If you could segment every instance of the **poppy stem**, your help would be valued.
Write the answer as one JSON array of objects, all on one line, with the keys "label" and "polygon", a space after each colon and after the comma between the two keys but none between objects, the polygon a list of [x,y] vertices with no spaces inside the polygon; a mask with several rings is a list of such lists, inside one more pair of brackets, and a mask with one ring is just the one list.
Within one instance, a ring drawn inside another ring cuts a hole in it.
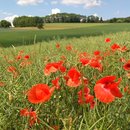
[{"label": "poppy stem", "polygon": [[37,107],[36,112],[39,110],[42,104],[41,102],[38,106],[38,109]]},{"label": "poppy stem", "polygon": [[83,117],[80,123],[79,129],[77,130],[82,130],[82,129]]},{"label": "poppy stem", "polygon": [[43,124],[49,128],[49,130],[56,130],[54,129],[42,120],[39,119],[41,122]]},{"label": "poppy stem", "polygon": [[93,130],[91,129],[99,122],[103,119],[106,118],[104,117],[106,116],[102,117],[93,124],[89,129],[89,130]]}]

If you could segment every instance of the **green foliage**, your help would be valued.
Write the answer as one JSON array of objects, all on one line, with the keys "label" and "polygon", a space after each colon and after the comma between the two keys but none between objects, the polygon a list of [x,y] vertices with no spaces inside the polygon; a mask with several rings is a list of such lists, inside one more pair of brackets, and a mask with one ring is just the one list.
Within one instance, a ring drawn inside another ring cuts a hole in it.
[{"label": "green foliage", "polygon": [[77,14],[73,14],[72,12],[72,14],[66,13],[57,13],[59,14],[55,14],[49,15],[44,17],[45,22],[48,23],[79,23],[81,19],[86,19],[86,16],[81,15]]},{"label": "green foliage", "polygon": [[101,17],[99,21],[102,23],[103,22],[103,18]]},{"label": "green foliage", "polygon": [[87,22],[90,23],[99,23],[101,21],[102,23],[103,21],[102,17],[100,21],[100,19],[98,16],[91,15],[87,17],[83,15],[76,14],[62,13],[57,13],[59,14],[55,14],[49,15],[45,17],[44,18],[45,22],[48,23],[78,23],[82,22],[83,23]]},{"label": "green foliage", "polygon": [[[87,17],[87,22],[90,23],[96,23],[100,22],[100,20],[98,16],[91,15]],[[103,21],[102,18],[101,21]]]},{"label": "green foliage", "polygon": [[11,23],[5,20],[1,20],[0,23],[0,27],[3,28],[9,28],[11,25]]},{"label": "green foliage", "polygon": [[114,23],[130,23],[130,17],[125,17],[127,18],[113,18],[105,21],[105,22]]},{"label": "green foliage", "polygon": [[39,17],[36,16],[36,17],[20,16],[22,17],[16,17],[13,22],[14,26],[17,27],[36,27],[40,24],[41,25],[43,25],[43,18]]},{"label": "green foliage", "polygon": [[43,25],[44,24],[40,23],[38,24],[37,25],[38,30],[39,29],[43,29]]}]

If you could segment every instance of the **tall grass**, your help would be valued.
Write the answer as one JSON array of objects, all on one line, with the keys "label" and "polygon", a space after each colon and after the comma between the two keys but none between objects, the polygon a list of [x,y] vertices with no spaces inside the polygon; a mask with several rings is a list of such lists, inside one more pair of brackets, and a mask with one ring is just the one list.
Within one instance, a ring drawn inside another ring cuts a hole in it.
[{"label": "tall grass", "polygon": [[[8,48],[0,48],[0,81],[5,85],[1,85],[0,90],[1,95],[0,98],[0,129],[3,130],[58,130],[56,129],[63,130],[129,130],[130,126],[130,97],[129,92],[124,92],[124,89],[127,85],[129,89],[130,82],[127,76],[128,72],[123,69],[123,66],[125,63],[120,62],[120,58],[124,58],[126,61],[130,59],[129,51],[130,47],[130,32],[121,32],[107,35],[98,36],[94,37],[86,37],[67,39],[58,40],[54,40],[49,42],[44,42],[32,45],[26,46],[18,46],[20,47],[11,46]],[[117,98],[111,103],[106,104],[100,101],[95,97],[94,88],[96,81],[104,77],[110,75],[114,75],[118,78],[122,78],[119,88],[124,97],[120,98]],[[94,96],[95,105],[93,109],[90,109],[89,103],[81,105],[78,102],[78,91],[83,88],[83,84],[82,84],[76,88],[72,88],[66,85],[64,78],[67,74],[71,67],[75,67],[85,77],[89,80],[88,87],[90,90],[90,94]],[[42,83],[46,84],[50,87],[53,87],[52,80],[56,78],[56,77],[60,77],[60,85],[61,89],[55,90],[52,95],[50,100],[44,103],[36,104],[30,103],[28,100],[27,91],[33,86],[37,84]],[[79,55],[85,51],[89,57],[93,58],[93,51],[99,50],[101,53],[103,67],[103,71],[100,71],[89,66],[83,66],[79,61]],[[66,68],[66,72],[64,73],[59,72],[59,71],[48,76],[45,76],[44,71],[45,67],[48,63],[57,62],[61,60],[64,61],[64,65]],[[38,120],[30,126],[28,120],[29,122],[29,116],[20,116],[20,111],[25,108],[31,111],[36,111]],[[109,55],[105,57],[105,51],[111,50],[110,46],[114,43],[118,43],[121,47],[125,45],[129,50],[123,53],[117,50]],[[15,66],[17,74],[8,71],[8,67]],[[105,38],[111,38],[111,43],[105,43]],[[23,59],[18,60],[17,57],[20,53],[23,57]],[[25,65],[21,66],[21,62],[26,62],[27,61],[30,63]],[[66,46],[72,46],[72,50],[66,50]],[[56,43],[60,44],[60,48],[56,48]],[[30,58],[25,60],[24,58],[27,54]]]}]

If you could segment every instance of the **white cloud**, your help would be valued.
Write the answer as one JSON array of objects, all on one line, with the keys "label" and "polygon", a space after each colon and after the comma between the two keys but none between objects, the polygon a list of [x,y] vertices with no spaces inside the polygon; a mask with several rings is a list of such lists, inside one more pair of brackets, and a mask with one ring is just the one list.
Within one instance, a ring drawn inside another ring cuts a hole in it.
[{"label": "white cloud", "polygon": [[71,5],[84,5],[84,7],[88,8],[97,7],[95,6],[100,6],[102,2],[100,1],[102,0],[62,0],[62,4]]},{"label": "white cloud", "polygon": [[13,22],[14,18],[19,16],[17,15],[13,15],[11,16],[5,17],[4,19],[10,22],[12,27],[14,27]]},{"label": "white cloud", "polygon": [[61,12],[60,9],[56,8],[54,9],[52,9],[52,14],[56,14]]},{"label": "white cloud", "polygon": [[22,5],[22,6],[25,5],[35,5],[43,2],[43,0],[17,0],[17,4]]},{"label": "white cloud", "polygon": [[99,15],[96,13],[94,13],[93,16],[97,17]]},{"label": "white cloud", "polygon": [[58,1],[51,1],[52,6],[53,5],[58,4]]}]

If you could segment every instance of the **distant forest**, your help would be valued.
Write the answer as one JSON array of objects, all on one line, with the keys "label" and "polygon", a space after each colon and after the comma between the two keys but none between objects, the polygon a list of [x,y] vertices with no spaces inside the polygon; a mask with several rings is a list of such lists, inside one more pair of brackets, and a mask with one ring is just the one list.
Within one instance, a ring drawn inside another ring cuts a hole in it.
[{"label": "distant forest", "polygon": [[43,18],[46,23],[80,23],[80,22],[84,23],[89,22],[87,23],[92,23],[103,22],[103,21],[102,17],[94,16],[95,15],[86,16],[78,14],[75,14],[71,13],[73,14],[63,13],[57,13],[59,14],[55,14],[46,16]]},{"label": "distant forest", "polygon": [[[130,23],[130,17],[122,18],[114,18],[107,20],[103,20],[103,18],[102,17],[94,16],[95,15],[86,16],[78,14],[70,13],[57,13],[59,14],[55,14],[44,16],[46,17],[42,17],[34,16],[36,17],[24,16],[16,17],[13,21],[13,25],[16,27],[38,27],[39,29],[43,28],[44,24],[47,23]],[[9,22],[5,20],[1,20],[0,23],[0,27],[7,28],[5,27],[10,27],[11,23],[10,25]]]}]

